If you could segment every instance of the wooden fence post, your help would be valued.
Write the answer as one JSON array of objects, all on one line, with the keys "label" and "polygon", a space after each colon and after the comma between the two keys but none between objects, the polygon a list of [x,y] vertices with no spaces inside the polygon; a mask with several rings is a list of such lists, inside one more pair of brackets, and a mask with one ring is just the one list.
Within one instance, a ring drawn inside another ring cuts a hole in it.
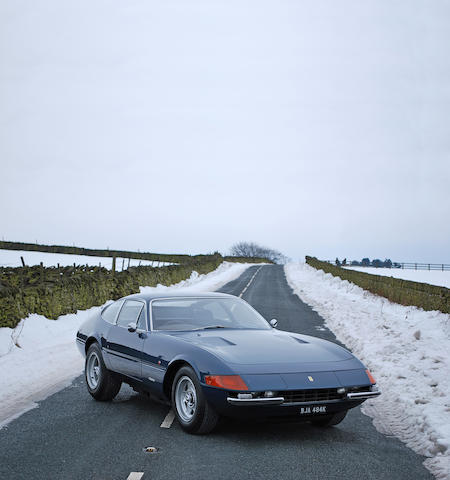
[{"label": "wooden fence post", "polygon": [[22,266],[25,267],[26,266],[25,263],[23,256],[19,257],[21,258]]},{"label": "wooden fence post", "polygon": [[116,258],[117,257],[113,256],[112,263],[112,274],[114,275],[116,268]]}]

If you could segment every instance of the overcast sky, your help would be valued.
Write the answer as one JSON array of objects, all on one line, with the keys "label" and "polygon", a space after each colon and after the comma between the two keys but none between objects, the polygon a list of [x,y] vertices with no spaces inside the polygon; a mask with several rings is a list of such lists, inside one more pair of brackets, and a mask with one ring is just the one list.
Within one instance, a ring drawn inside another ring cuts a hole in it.
[{"label": "overcast sky", "polygon": [[0,1],[0,236],[8,240],[160,252],[205,253],[217,250],[226,253],[234,242],[247,239],[275,248],[296,260],[308,254],[324,258],[390,258],[397,261],[450,262],[450,2],[435,0],[312,1],[214,0],[194,1],[4,0]]}]

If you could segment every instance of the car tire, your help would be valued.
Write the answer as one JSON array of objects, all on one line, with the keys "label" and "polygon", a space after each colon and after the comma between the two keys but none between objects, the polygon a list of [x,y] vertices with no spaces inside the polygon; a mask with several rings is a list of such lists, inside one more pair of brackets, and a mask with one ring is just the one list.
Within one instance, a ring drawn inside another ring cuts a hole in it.
[{"label": "car tire", "polygon": [[311,421],[312,424],[316,426],[323,427],[329,427],[334,426],[342,422],[346,416],[347,412],[348,411],[342,411],[337,413],[330,415],[323,416],[322,418],[314,420]]},{"label": "car tire", "polygon": [[193,369],[187,365],[178,370],[174,378],[171,395],[172,407],[179,422],[183,430],[189,433],[196,434],[206,434],[212,431],[216,426],[220,417],[209,404],[206,399],[197,376]]},{"label": "car tire", "polygon": [[97,343],[93,343],[89,348],[86,355],[85,366],[85,377],[87,388],[93,398],[99,401],[110,401],[116,396],[120,389],[122,382],[110,371],[106,367],[104,363],[100,347]]}]

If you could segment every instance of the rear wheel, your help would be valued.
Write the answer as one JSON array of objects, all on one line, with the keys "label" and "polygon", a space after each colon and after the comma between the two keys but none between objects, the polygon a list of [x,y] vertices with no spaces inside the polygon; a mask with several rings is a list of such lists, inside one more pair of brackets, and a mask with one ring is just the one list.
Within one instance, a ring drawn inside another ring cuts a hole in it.
[{"label": "rear wheel", "polygon": [[97,343],[93,343],[89,348],[86,355],[85,366],[85,377],[88,391],[96,400],[103,401],[108,401],[113,399],[119,391],[122,383],[114,374],[107,369],[104,363],[100,347]]},{"label": "rear wheel", "polygon": [[185,366],[180,369],[176,374],[173,382],[172,391],[172,407],[181,426],[186,432],[197,434],[205,434],[210,432],[214,429],[218,422],[219,416],[208,403],[204,395],[199,381],[195,373],[192,368]]},{"label": "rear wheel", "polygon": [[336,425],[342,422],[344,419],[347,413],[347,411],[343,411],[330,415],[326,415],[320,418],[321,419],[312,420],[311,423],[316,426],[324,427],[328,427]]}]

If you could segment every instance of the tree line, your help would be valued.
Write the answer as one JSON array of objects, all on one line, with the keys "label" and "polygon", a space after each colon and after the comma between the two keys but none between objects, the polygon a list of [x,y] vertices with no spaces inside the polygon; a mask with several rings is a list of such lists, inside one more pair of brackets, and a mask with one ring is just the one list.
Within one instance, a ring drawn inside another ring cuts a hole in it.
[{"label": "tree line", "polygon": [[247,258],[250,257],[265,258],[271,262],[279,264],[287,263],[288,258],[280,252],[276,250],[256,244],[255,242],[246,242],[242,241],[234,244],[230,250],[231,256],[238,257],[243,257]]},{"label": "tree line", "polygon": [[381,268],[396,268],[400,267],[400,265],[392,262],[391,260],[386,258],[384,261],[379,259],[370,260],[367,256],[360,261],[352,260],[349,263],[345,257],[341,262],[338,257],[335,260],[335,266],[345,266],[349,265],[354,266],[372,267]]}]

